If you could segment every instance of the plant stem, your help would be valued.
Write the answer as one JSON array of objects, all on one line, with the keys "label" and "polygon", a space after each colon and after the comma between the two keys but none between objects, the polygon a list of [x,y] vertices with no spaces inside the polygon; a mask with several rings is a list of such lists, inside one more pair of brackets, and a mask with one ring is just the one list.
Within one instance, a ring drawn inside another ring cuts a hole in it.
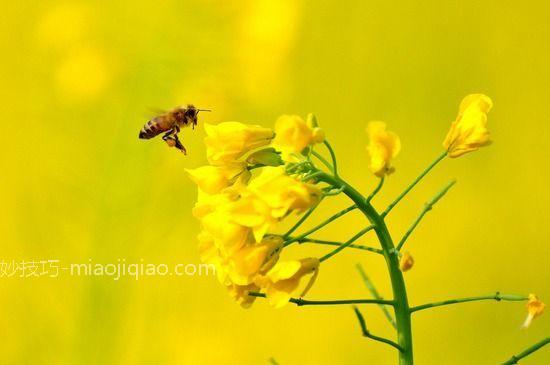
[{"label": "plant stem", "polygon": [[[346,244],[342,242],[340,242],[323,240],[308,238],[304,238],[296,242],[300,243],[298,244],[307,243],[312,243],[324,245],[336,246],[340,246]],[[380,249],[362,245],[352,244],[347,247],[351,248],[368,251],[379,254],[383,254],[383,251]]]},{"label": "plant stem", "polygon": [[332,172],[334,173],[334,168],[322,155],[317,152],[313,150],[312,149],[312,154],[324,165]]},{"label": "plant stem", "polygon": [[[316,305],[336,305],[359,304],[375,304],[390,305],[394,305],[394,302],[390,300],[364,299],[335,300],[307,300],[300,298],[292,298],[288,301],[297,305],[297,306]],[[265,298],[267,296],[263,293],[253,292],[248,293],[249,296]]]},{"label": "plant stem", "polygon": [[354,242],[368,232],[374,228],[373,224],[363,229],[353,236],[353,237],[337,248],[320,258],[319,261],[322,262],[330,258],[351,245]]},{"label": "plant stem", "polygon": [[379,182],[375,189],[372,192],[366,199],[367,203],[370,203],[371,201],[375,196],[381,189],[383,185],[385,180],[384,176],[382,176],[379,180]]},{"label": "plant stem", "polygon": [[[356,267],[365,285],[375,299],[383,299],[370,279],[364,270],[361,264],[357,264]],[[388,310],[385,306],[380,305],[380,308],[392,326],[397,330],[396,324],[394,319]]]},{"label": "plant stem", "polygon": [[379,214],[383,218],[408,194],[422,179],[424,177],[441,161],[447,156],[447,150],[439,156],[419,175],[392,203],[390,203],[383,213]]},{"label": "plant stem", "polygon": [[318,207],[325,196],[323,195],[322,195],[318,202],[313,206],[297,221],[295,225],[290,228],[283,236],[283,240],[287,239],[297,228],[301,226],[301,225],[315,210]]},{"label": "plant stem", "polygon": [[300,235],[290,239],[284,243],[284,247],[288,246],[289,245],[294,242],[300,241],[300,240],[317,231],[333,221],[337,219],[351,211],[357,208],[358,207],[354,204],[335,214],[316,226],[311,229]]},{"label": "plant stem", "polygon": [[468,302],[477,301],[489,300],[502,301],[527,301],[529,297],[521,295],[515,295],[501,294],[497,291],[495,294],[482,296],[470,297],[454,299],[415,306],[410,308],[411,313],[435,307],[443,306]]},{"label": "plant stem", "polygon": [[509,365],[518,364],[518,361],[526,357],[550,343],[550,337],[548,337],[523,351],[520,354],[512,356],[509,360],[505,361],[502,365]]},{"label": "plant stem", "polygon": [[353,308],[361,327],[362,335],[366,337],[389,345],[395,348],[401,352],[403,351],[403,350],[399,345],[392,341],[388,339],[371,334],[366,325],[366,322],[363,316],[359,310],[355,305]]},{"label": "plant stem", "polygon": [[333,169],[333,175],[336,177],[338,177],[337,165],[337,161],[335,153],[330,144],[326,139],[323,143],[325,145],[329,152],[331,156]]},{"label": "plant stem", "polygon": [[394,306],[396,322],[398,334],[398,344],[403,349],[399,353],[399,365],[410,365],[414,364],[411,319],[406,288],[402,272],[399,267],[399,262],[392,239],[383,219],[358,191],[344,181],[337,177],[324,174],[318,177],[320,181],[336,186],[344,186],[344,192],[358,207],[373,225],[383,250],[392,286],[393,297],[395,302]]},{"label": "plant stem", "polygon": [[403,246],[410,235],[418,225],[425,215],[427,213],[432,210],[433,207],[448,191],[456,182],[456,180],[454,180],[449,183],[431,199],[425,203],[424,207],[420,214],[413,223],[402,238],[396,248],[397,251],[400,251]]}]

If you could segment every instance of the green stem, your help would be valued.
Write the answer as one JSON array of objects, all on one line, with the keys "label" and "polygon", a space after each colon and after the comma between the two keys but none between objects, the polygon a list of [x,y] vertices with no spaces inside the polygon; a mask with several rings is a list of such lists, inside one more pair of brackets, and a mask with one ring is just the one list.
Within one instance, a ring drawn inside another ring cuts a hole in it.
[{"label": "green stem", "polygon": [[505,361],[502,365],[509,365],[518,364],[518,361],[526,357],[550,343],[550,337],[548,337],[530,347],[525,350],[517,355],[512,356],[509,360]]},{"label": "green stem", "polygon": [[[359,304],[375,304],[390,305],[394,305],[394,302],[390,300],[364,299],[358,299],[336,300],[307,300],[300,298],[292,298],[288,301],[297,305],[297,306],[316,305],[336,305]],[[255,292],[249,292],[248,294],[249,296],[265,298],[267,294]]]},{"label": "green stem", "polygon": [[371,334],[366,325],[366,322],[363,316],[359,310],[355,305],[353,308],[358,320],[359,321],[362,333],[363,336],[389,345],[395,348],[401,352],[404,350],[399,345],[392,341],[388,339],[378,336]]},{"label": "green stem", "polygon": [[426,309],[437,307],[468,302],[477,301],[491,300],[500,301],[527,301],[529,297],[521,295],[515,295],[501,294],[497,291],[495,294],[482,296],[470,297],[454,299],[415,306],[410,308],[411,313],[419,311]]},{"label": "green stem", "polygon": [[374,226],[371,225],[363,229],[356,234],[350,239],[332,251],[320,258],[319,261],[322,262],[327,260],[351,245],[354,242],[368,232],[374,229]]},{"label": "green stem", "polygon": [[448,155],[446,151],[439,156],[419,175],[392,203],[391,202],[385,210],[380,216],[383,218],[409,193],[422,179],[424,177],[441,161]]},{"label": "green stem", "polygon": [[324,165],[332,172],[334,173],[334,168],[323,156],[316,152],[317,151],[312,150],[312,154]]},{"label": "green stem", "polygon": [[381,189],[383,185],[385,180],[384,176],[382,176],[379,180],[379,182],[375,189],[373,191],[368,197],[366,201],[368,202],[366,203],[370,203],[371,201],[375,196]]},{"label": "green stem", "polygon": [[[306,243],[312,243],[324,245],[335,246],[340,246],[346,244],[343,242],[329,241],[310,238],[304,238],[298,241],[299,244]],[[351,248],[368,251],[379,254],[383,254],[383,251],[377,248],[373,247],[366,246],[362,245],[352,244],[347,247]]]},{"label": "green stem", "polygon": [[345,186],[343,191],[357,206],[374,226],[375,231],[381,244],[388,269],[392,286],[392,290],[395,303],[394,307],[398,336],[398,344],[403,349],[399,353],[399,365],[413,365],[413,355],[412,329],[406,288],[402,272],[399,267],[399,262],[392,239],[383,219],[358,191],[344,181],[337,177],[324,174],[319,176],[319,180],[334,186]]},{"label": "green stem", "polygon": [[449,183],[431,199],[427,202],[426,202],[422,211],[402,238],[396,248],[397,251],[400,251],[403,246],[410,235],[418,225],[423,218],[428,212],[432,210],[433,206],[443,197],[456,182],[456,180],[454,180]]},{"label": "green stem", "polygon": [[330,217],[326,220],[311,229],[300,235],[295,237],[288,240],[284,243],[284,247],[288,246],[294,242],[300,241],[300,240],[317,231],[333,221],[341,217],[351,211],[358,208],[355,204],[346,208]]},{"label": "green stem", "polygon": [[[375,299],[383,299],[370,279],[364,270],[361,264],[357,264],[356,267],[365,285]],[[380,308],[392,326],[397,330],[396,324],[394,319],[386,307],[381,305]]]},{"label": "green stem", "polygon": [[296,224],[289,229],[283,236],[283,240],[286,240],[296,229],[300,227],[303,223],[315,210],[318,207],[325,196],[323,195],[316,204],[309,209],[296,223]]},{"label": "green stem", "polygon": [[336,177],[338,177],[337,165],[337,161],[335,153],[330,144],[326,139],[323,143],[325,145],[329,152],[331,156],[332,163],[333,169],[333,175]]}]

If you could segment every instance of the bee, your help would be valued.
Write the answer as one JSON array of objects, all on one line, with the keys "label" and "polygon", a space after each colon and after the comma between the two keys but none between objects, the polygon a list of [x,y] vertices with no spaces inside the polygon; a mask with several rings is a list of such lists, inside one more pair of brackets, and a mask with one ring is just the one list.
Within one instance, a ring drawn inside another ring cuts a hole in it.
[{"label": "bee", "polygon": [[139,132],[139,139],[150,139],[162,133],[165,133],[162,137],[169,147],[175,147],[186,155],[187,151],[179,139],[178,134],[182,128],[190,126],[194,129],[198,121],[197,116],[200,111],[211,111],[206,109],[198,109],[194,106],[190,104],[185,107],[181,106],[177,107],[154,118],[148,121]]}]

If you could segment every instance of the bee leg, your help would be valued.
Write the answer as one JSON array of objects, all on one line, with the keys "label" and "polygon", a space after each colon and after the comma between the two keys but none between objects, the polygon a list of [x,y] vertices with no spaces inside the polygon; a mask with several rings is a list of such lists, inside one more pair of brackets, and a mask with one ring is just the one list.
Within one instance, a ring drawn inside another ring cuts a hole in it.
[{"label": "bee leg", "polygon": [[166,142],[169,147],[174,147],[176,144],[176,140],[174,137],[173,130],[169,130],[168,132],[163,135],[162,139]]},{"label": "bee leg", "polygon": [[177,129],[172,129],[165,133],[162,138],[167,144],[170,147],[175,147],[181,151],[186,155],[187,153],[186,149],[180,141],[177,135],[179,129],[175,128]]},{"label": "bee leg", "polygon": [[187,153],[186,149],[180,141],[177,135],[178,134],[174,134],[173,136],[175,140],[175,147],[184,153],[185,156]]}]

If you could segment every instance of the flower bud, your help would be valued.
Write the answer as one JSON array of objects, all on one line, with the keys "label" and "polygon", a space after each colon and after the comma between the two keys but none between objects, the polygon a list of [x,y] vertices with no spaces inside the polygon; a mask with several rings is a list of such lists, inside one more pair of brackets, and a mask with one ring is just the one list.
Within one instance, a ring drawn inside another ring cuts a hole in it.
[{"label": "flower bud", "polygon": [[325,138],[325,134],[324,130],[318,127],[314,127],[312,133],[312,142],[315,143],[320,143],[324,142]]},{"label": "flower bud", "polygon": [[400,268],[402,272],[405,272],[409,270],[413,267],[414,263],[414,258],[410,254],[409,252],[405,252],[401,258],[400,263]]},{"label": "flower bud", "polygon": [[318,127],[318,123],[317,119],[315,115],[311,113],[309,113],[306,120],[306,124],[312,129],[316,128]]}]

